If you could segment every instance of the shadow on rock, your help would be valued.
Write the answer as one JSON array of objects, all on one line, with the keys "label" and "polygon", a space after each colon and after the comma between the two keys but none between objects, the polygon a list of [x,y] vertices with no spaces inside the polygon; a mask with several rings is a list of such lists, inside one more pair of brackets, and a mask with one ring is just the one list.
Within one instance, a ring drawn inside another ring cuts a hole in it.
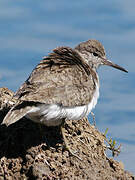
[{"label": "shadow on rock", "polygon": [[0,158],[4,156],[8,158],[25,157],[26,153],[27,150],[32,147],[42,145],[43,143],[43,146],[44,150],[53,147],[57,148],[58,144],[61,143],[62,143],[62,137],[60,132],[60,127],[48,127],[34,123],[31,121],[25,118],[22,118],[22,119],[8,127],[4,126],[6,125],[1,125],[0,128]]}]

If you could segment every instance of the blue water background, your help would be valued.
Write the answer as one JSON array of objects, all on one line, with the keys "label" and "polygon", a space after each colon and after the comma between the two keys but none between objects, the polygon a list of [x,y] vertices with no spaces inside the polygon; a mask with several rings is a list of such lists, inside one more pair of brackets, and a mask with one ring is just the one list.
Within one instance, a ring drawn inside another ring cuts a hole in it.
[{"label": "blue water background", "polygon": [[112,0],[108,1],[104,0],[100,1],[80,0],[60,0],[56,1],[52,0],[41,1],[25,0],[21,1],[15,0],[1,0],[0,3],[0,86],[6,86],[15,92],[28,76],[29,74],[43,56],[47,55],[55,47],[64,45],[73,47],[82,41],[90,39],[96,39],[102,42],[105,47],[108,58],[126,68],[129,72],[128,74],[109,67],[101,67],[98,72],[100,77],[100,98],[94,111],[96,118],[96,123],[97,127],[100,131],[104,132],[106,128],[109,128],[109,137],[112,137],[122,144],[122,151],[120,155],[117,159],[125,164],[125,168],[135,174],[135,118],[135,53],[135,0]]}]

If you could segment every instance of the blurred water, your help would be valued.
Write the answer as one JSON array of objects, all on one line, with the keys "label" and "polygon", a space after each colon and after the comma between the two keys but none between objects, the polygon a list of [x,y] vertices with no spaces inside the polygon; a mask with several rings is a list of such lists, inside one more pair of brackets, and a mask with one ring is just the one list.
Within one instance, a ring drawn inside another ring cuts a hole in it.
[{"label": "blurred water", "polygon": [[134,132],[135,123],[134,119],[135,113],[135,95],[134,91],[135,87],[134,79],[135,73],[134,69],[135,65],[134,57],[135,53],[134,49],[135,45],[135,10],[135,1],[117,0],[113,0],[107,1],[103,0],[100,2],[86,0],[83,2],[80,0],[69,1],[63,0],[56,1],[52,0],[41,1],[25,0],[21,1],[0,0],[0,22],[1,26],[0,31],[0,53],[1,57],[0,66],[0,80],[1,86],[6,86],[15,91],[28,76],[31,71],[43,56],[48,54],[55,47],[64,45],[73,47],[80,42],[90,39],[96,39],[100,41],[104,44],[108,58],[126,68],[130,72],[127,74],[108,67],[102,67],[99,69],[100,83],[100,98],[95,110],[94,111],[98,129],[104,132],[107,127],[109,128],[109,136],[117,140],[118,142],[123,144],[122,148],[122,152],[117,159],[122,161],[125,165],[125,168],[135,174],[135,168],[134,164],[135,158],[135,130]]}]

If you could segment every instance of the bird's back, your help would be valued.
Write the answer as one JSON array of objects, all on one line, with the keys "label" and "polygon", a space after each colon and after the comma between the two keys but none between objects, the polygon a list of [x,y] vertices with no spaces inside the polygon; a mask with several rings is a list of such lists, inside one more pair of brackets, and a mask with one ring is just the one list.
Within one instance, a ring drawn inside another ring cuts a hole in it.
[{"label": "bird's back", "polygon": [[56,103],[61,104],[64,106],[78,106],[82,105],[87,104],[91,101],[94,91],[95,91],[97,79],[93,79],[93,76],[97,76],[96,75],[88,65],[75,50],[72,49],[67,47],[62,47],[54,50],[54,52],[49,55],[50,56],[44,58],[37,66],[33,71],[30,76],[27,80],[20,88],[15,95],[16,98],[23,101],[29,101],[40,102],[48,104],[54,104]]}]

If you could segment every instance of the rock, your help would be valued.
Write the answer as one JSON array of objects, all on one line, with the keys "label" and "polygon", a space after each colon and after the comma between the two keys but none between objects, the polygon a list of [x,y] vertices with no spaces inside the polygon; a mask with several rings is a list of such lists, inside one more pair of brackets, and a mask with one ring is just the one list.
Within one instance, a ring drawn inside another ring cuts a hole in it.
[{"label": "rock", "polygon": [[0,87],[0,110],[8,109],[12,107],[15,102],[14,97],[13,99],[14,92],[13,92],[7,88],[6,87],[2,87],[1,89]]},{"label": "rock", "polygon": [[[0,180],[6,179],[38,179],[36,180],[45,179],[49,179],[47,180],[60,179],[79,180],[83,179],[98,180],[105,179],[112,180],[116,179],[127,180],[133,180],[134,176],[130,173],[124,170],[123,164],[116,161],[110,158],[106,157],[105,153],[106,149],[104,142],[104,137],[93,125],[92,127],[86,118],[78,121],[66,121],[65,131],[65,135],[69,146],[75,153],[77,157],[71,155],[68,150],[65,149],[62,137],[60,130],[60,127],[47,127],[43,126],[39,128],[39,125],[25,118],[24,118],[8,127],[4,125],[0,125]],[[1,115],[1,122],[3,117]],[[2,112],[2,106],[1,109]]]}]

